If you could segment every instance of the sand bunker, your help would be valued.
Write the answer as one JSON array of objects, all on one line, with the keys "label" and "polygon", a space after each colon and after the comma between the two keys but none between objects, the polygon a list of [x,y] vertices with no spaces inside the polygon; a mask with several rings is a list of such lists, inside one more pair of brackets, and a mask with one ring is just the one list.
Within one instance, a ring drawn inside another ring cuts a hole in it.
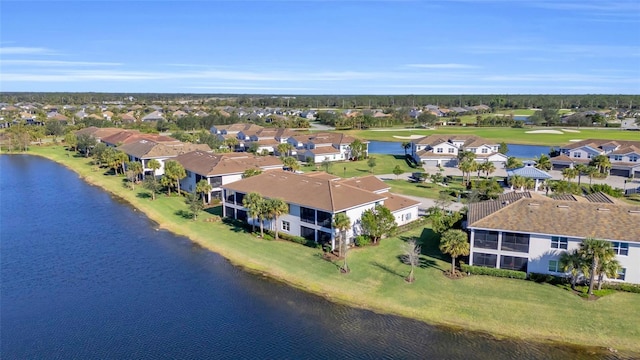
[{"label": "sand bunker", "polygon": [[580,131],[579,130],[567,129],[560,129],[564,132],[575,133],[580,133]]},{"label": "sand bunker", "polygon": [[581,139],[573,139],[569,140],[569,142],[578,142],[583,140]]},{"label": "sand bunker", "polygon": [[532,131],[528,131],[525,133],[532,134],[565,134],[561,131],[557,130],[534,130]]},{"label": "sand bunker", "polygon": [[407,136],[393,136],[394,138],[403,139],[416,139],[424,137],[424,135],[420,135],[414,134],[413,135]]}]

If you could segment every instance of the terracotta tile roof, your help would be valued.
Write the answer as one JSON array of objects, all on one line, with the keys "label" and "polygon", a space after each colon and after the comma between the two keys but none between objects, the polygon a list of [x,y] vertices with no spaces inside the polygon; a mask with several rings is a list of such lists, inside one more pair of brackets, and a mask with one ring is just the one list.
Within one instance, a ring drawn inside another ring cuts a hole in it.
[{"label": "terracotta tile roof", "polygon": [[322,146],[312,149],[307,150],[309,151],[315,155],[330,154],[339,154],[340,150],[337,149],[332,146]]},{"label": "terracotta tile roof", "polygon": [[613,141],[612,140],[596,139],[587,139],[580,141],[571,143],[561,147],[563,149],[574,149],[579,148],[583,146],[589,146],[595,149],[600,149],[604,146],[611,146],[615,147],[619,146],[622,147],[635,146],[640,148],[640,141],[617,140]]},{"label": "terracotta tile roof", "polygon": [[282,168],[282,162],[278,157],[264,156],[256,156],[252,154],[242,153],[226,153],[218,154],[202,151],[193,151],[191,152],[179,155],[175,158],[185,169],[203,176],[211,176],[242,173],[248,169],[257,168],[264,170],[275,168]]},{"label": "terracotta tile roof", "polygon": [[173,144],[165,144],[143,139],[141,139],[118,147],[118,149],[128,154],[140,159],[167,157],[174,157],[181,154],[197,150],[204,151],[211,151],[208,145],[204,144],[181,143]]},{"label": "terracotta tile roof", "polygon": [[524,198],[501,207],[483,217],[471,216],[487,205],[482,203],[471,204],[469,208],[469,227],[474,228],[490,229],[528,233],[559,235],[581,238],[593,237],[602,239],[640,242],[640,207],[634,206],[574,201],[565,201],[555,200],[542,196],[537,196],[533,199]]},{"label": "terracotta tile roof", "polygon": [[523,198],[531,198],[531,192],[509,192],[501,195],[495,200],[483,201],[469,204],[467,219],[468,224],[471,224],[494,213],[499,210],[508,205]]},{"label": "terracotta tile roof", "polygon": [[601,192],[597,192],[597,193],[588,194],[583,197],[590,202],[597,203],[608,203],[613,204],[617,202],[614,199],[607,195]]},{"label": "terracotta tile roof", "polygon": [[248,131],[257,131],[263,128],[263,127],[258,125],[252,124],[240,123],[236,123],[238,124],[222,125],[214,125],[217,130],[220,131],[225,130],[229,133],[237,133],[241,131],[245,132]]},{"label": "terracotta tile roof", "polygon": [[619,149],[612,152],[611,153],[611,154],[615,154],[622,155],[634,153],[636,154],[640,154],[640,144],[637,146],[633,145],[622,147]]},{"label": "terracotta tile roof", "polygon": [[341,180],[340,181],[341,183],[361,189],[373,192],[379,192],[388,191],[391,187],[373,175],[369,176],[359,177]]},{"label": "terracotta tile roof", "polygon": [[155,134],[143,134],[136,130],[126,130],[113,135],[106,137],[102,138],[102,141],[109,144],[116,145],[120,144],[121,145],[130,143],[142,139],[151,141],[159,143],[180,143],[180,141],[172,137]]},{"label": "terracotta tile roof", "polygon": [[385,200],[387,197],[329,180],[314,178],[289,172],[281,172],[275,171],[265,173],[225,185],[223,188],[245,193],[256,192],[268,198],[280,198],[287,202],[335,213],[359,206]]},{"label": "terracotta tile roof", "polygon": [[557,194],[551,196],[554,200],[571,201],[578,201],[578,200],[574,195],[570,194]]},{"label": "terracotta tile roof", "polygon": [[394,212],[417,206],[421,203],[418,201],[397,195],[396,194],[386,193],[387,199],[385,200],[383,205],[393,213]]},{"label": "terracotta tile roof", "polygon": [[96,138],[96,139],[100,139],[119,133],[123,131],[123,129],[117,128],[103,128],[93,127],[89,127],[76,131],[75,134],[78,135],[87,134],[92,136]]}]

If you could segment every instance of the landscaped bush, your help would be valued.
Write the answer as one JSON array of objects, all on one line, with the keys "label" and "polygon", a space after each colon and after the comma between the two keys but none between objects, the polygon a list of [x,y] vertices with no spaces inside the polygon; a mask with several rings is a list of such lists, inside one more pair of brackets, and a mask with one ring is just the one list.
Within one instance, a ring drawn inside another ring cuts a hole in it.
[{"label": "landscaped bush", "polygon": [[361,247],[370,245],[372,242],[370,237],[365,235],[360,235],[355,238],[355,242],[356,246]]},{"label": "landscaped bush", "polygon": [[283,240],[289,241],[309,247],[314,248],[319,248],[322,246],[321,245],[312,240],[308,240],[303,237],[299,236],[296,236],[284,233],[279,233],[279,238]]},{"label": "landscaped bush", "polygon": [[479,275],[487,275],[497,277],[501,277],[519,279],[526,279],[527,275],[526,272],[510,270],[492,268],[476,266],[473,266],[465,264],[461,264],[461,269],[465,272],[470,274]]},{"label": "landscaped bush", "polygon": [[588,188],[589,193],[595,193],[600,192],[604,193],[613,197],[621,197],[625,194],[624,193],[623,189],[618,188],[614,188],[607,184],[595,184],[591,185],[589,189]]},{"label": "landscaped bush", "polygon": [[548,274],[533,273],[529,273],[529,280],[539,283],[547,283],[555,285],[561,284],[565,284],[568,282],[567,279],[568,278],[556,276]]},{"label": "landscaped bush", "polygon": [[615,290],[634,293],[640,293],[640,285],[623,283],[605,283],[602,285],[602,289],[606,289]]},{"label": "landscaped bush", "polygon": [[407,224],[397,227],[395,233],[396,235],[405,232],[421,227],[424,227],[426,223],[427,223],[429,219],[425,216],[421,216],[416,220]]}]

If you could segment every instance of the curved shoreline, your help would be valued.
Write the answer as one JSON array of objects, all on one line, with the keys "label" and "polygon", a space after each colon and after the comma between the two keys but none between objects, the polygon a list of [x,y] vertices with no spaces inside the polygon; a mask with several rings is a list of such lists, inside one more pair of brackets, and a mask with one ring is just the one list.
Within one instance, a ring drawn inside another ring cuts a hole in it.
[{"label": "curved shoreline", "polygon": [[[109,188],[96,179],[103,177],[102,173],[96,173],[97,178],[83,174],[71,164],[47,154],[29,152],[22,155],[39,156],[55,162],[71,170],[87,183],[100,188],[115,197],[126,202],[136,210],[142,212],[145,216],[156,224],[158,228],[167,230],[177,235],[185,237],[194,243],[203,248],[216,253],[223,257],[233,265],[253,274],[260,275],[315,295],[320,296],[332,302],[385,315],[393,315],[420,321],[428,325],[450,331],[463,331],[477,334],[498,340],[507,338],[519,341],[529,342],[573,349],[582,354],[617,356],[610,352],[610,348],[575,342],[560,341],[549,338],[543,338],[538,336],[527,338],[508,333],[494,333],[486,330],[470,328],[463,321],[456,325],[455,319],[450,323],[445,323],[422,317],[414,312],[407,312],[385,307],[375,303],[367,302],[357,302],[345,294],[333,293],[324,289],[321,284],[314,284],[287,273],[273,269],[243,257],[232,250],[227,249],[223,246],[218,246],[214,243],[196,234],[187,231],[177,223],[167,222],[161,215],[151,211],[147,211],[136,205],[136,200],[131,200],[122,194]],[[636,353],[634,349],[624,349],[624,352]]]}]

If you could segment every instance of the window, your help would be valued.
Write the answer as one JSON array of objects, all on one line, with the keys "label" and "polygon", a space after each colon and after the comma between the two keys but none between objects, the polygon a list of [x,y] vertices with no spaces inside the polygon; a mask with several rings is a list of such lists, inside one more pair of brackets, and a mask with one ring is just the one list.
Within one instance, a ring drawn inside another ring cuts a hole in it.
[{"label": "window", "polygon": [[317,225],[327,228],[331,228],[332,226],[332,217],[331,213],[326,212],[318,210],[317,213]]},{"label": "window", "polygon": [[505,233],[503,233],[503,236],[501,250],[517,252],[521,252],[528,253],[529,249],[529,234]]},{"label": "window", "polygon": [[300,217],[301,221],[308,223],[315,224],[315,210],[304,207],[300,207],[301,211]]},{"label": "window", "polygon": [[243,205],[243,200],[245,196],[245,194],[243,193],[236,193],[236,198],[235,200],[236,204],[241,205]]},{"label": "window", "polygon": [[486,148],[482,148],[481,152],[482,154],[486,154],[488,153],[488,149]]},{"label": "window", "polygon": [[629,158],[631,162],[638,162],[638,156],[630,156]]},{"label": "window", "polygon": [[579,152],[574,152],[573,155],[573,157],[578,158],[580,158],[581,157],[581,153]]},{"label": "window", "polygon": [[405,221],[407,221],[411,219],[411,213],[407,213],[405,216]]},{"label": "window", "polygon": [[568,239],[565,237],[555,237],[555,236],[551,238],[551,248],[556,249],[564,249],[566,250],[568,246]]},{"label": "window", "polygon": [[616,279],[619,280],[625,280],[626,272],[626,268],[622,268],[618,271]]},{"label": "window", "polygon": [[313,229],[302,226],[300,228],[300,236],[301,236],[306,239],[312,241],[316,241],[315,234],[315,230]]},{"label": "window", "polygon": [[627,256],[628,254],[629,249],[629,244],[627,243],[618,242],[614,242],[612,243],[614,251],[617,255],[622,255]]},{"label": "window", "polygon": [[494,268],[496,267],[497,259],[497,255],[493,254],[475,253],[473,255],[473,264],[471,265],[478,266],[490,267]]},{"label": "window", "polygon": [[501,256],[500,267],[502,269],[506,269],[527,272],[527,267],[528,259],[519,257],[507,256]]},{"label": "window", "polygon": [[474,231],[474,247],[477,248],[493,249],[496,250],[498,249],[498,232],[488,231]]},{"label": "window", "polygon": [[290,231],[290,222],[286,221],[283,220],[281,225],[281,229],[284,231]]},{"label": "window", "polygon": [[560,272],[559,267],[559,261],[557,260],[550,260],[548,266],[548,271],[551,272]]},{"label": "window", "polygon": [[453,148],[449,148],[448,151],[448,153],[454,153],[455,151],[455,149]]},{"label": "window", "polygon": [[443,153],[443,149],[441,148],[437,148],[436,151],[438,153]]},{"label": "window", "polygon": [[622,161],[622,156],[620,155],[614,155],[614,161]]}]

